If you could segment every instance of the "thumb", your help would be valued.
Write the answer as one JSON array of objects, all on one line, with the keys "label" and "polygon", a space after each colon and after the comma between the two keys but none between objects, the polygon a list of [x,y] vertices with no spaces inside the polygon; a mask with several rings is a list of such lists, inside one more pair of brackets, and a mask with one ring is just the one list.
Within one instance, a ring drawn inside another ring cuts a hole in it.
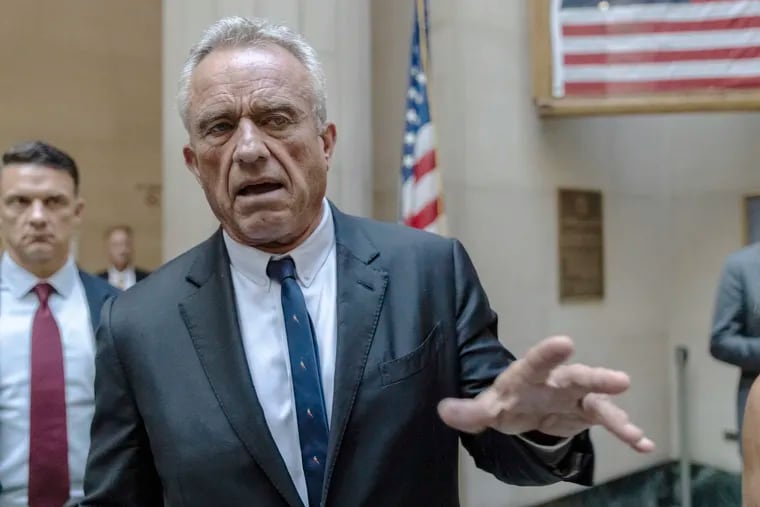
[{"label": "thumb", "polygon": [[443,422],[448,426],[459,431],[470,433],[477,433],[485,430],[488,426],[489,415],[483,407],[482,401],[477,398],[471,399],[447,398],[441,401],[438,405],[438,413]]}]

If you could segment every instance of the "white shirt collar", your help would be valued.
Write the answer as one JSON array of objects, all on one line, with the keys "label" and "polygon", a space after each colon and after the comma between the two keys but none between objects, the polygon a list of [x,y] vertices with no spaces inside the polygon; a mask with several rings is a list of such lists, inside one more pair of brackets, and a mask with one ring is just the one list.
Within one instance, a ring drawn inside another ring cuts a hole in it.
[{"label": "white shirt collar", "polygon": [[132,266],[128,266],[123,270],[119,270],[113,266],[109,266],[108,271],[109,276],[113,276],[123,274],[125,275],[134,273],[134,267]]},{"label": "white shirt collar", "polygon": [[266,273],[266,268],[270,258],[292,257],[296,267],[296,274],[301,284],[306,287],[310,286],[316,275],[324,264],[335,245],[335,233],[331,210],[328,201],[324,198],[322,208],[322,215],[319,225],[305,241],[293,250],[284,254],[274,255],[237,242],[223,231],[223,237],[230,259],[231,265],[244,276],[259,285],[265,285],[269,288],[270,280]]},{"label": "white shirt collar", "polygon": [[17,264],[6,251],[0,260],[0,283],[7,288],[13,297],[20,299],[29,293],[39,282],[46,282],[50,284],[58,294],[64,297],[70,295],[74,288],[78,274],[78,269],[73,257],[70,256],[62,268],[46,280],[40,279]]}]

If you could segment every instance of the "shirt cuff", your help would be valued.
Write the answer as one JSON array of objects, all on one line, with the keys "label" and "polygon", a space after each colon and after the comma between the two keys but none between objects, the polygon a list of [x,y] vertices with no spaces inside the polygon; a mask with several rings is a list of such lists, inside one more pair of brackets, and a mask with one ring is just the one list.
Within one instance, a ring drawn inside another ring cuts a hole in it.
[{"label": "shirt cuff", "polygon": [[573,438],[572,437],[564,438],[553,444],[549,445],[545,445],[537,443],[525,434],[517,434],[515,436],[529,445],[535,454],[537,454],[548,466],[556,466],[564,459],[570,449]]}]

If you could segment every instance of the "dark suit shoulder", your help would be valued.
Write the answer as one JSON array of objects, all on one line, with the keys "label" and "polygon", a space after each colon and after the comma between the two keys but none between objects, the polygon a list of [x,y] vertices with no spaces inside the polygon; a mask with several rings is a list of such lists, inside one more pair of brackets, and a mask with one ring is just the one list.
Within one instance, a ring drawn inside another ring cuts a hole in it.
[{"label": "dark suit shoulder", "polygon": [[407,254],[417,250],[427,253],[439,252],[451,255],[452,239],[422,230],[409,227],[399,223],[387,222],[350,215],[342,214],[341,218],[363,232],[370,241],[383,253],[398,252]]},{"label": "dark suit shoulder", "polygon": [[98,275],[94,275],[90,273],[80,270],[79,274],[85,289],[88,292],[92,291],[101,293],[105,296],[115,296],[121,292],[111,285],[101,277]]},{"label": "dark suit shoulder", "polygon": [[753,243],[742,248],[730,254],[726,259],[726,266],[738,266],[756,263],[760,264],[760,243]]},{"label": "dark suit shoulder", "polygon": [[102,279],[108,279],[108,272],[107,270],[103,270],[96,273],[94,275]]},{"label": "dark suit shoulder", "polygon": [[199,258],[208,255],[210,249],[214,248],[215,235],[164,264],[150,275],[120,295],[114,305],[113,311],[118,314],[120,310],[124,309],[144,311],[148,313],[166,306],[176,307],[177,302],[196,289],[187,282],[186,277],[190,269]]}]

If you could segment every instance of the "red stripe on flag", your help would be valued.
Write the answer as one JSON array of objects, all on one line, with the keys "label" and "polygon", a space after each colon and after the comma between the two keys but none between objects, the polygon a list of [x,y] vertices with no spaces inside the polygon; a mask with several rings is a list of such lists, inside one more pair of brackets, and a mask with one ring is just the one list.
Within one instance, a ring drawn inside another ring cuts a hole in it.
[{"label": "red stripe on flag", "polygon": [[593,24],[563,25],[562,32],[564,36],[593,36],[679,32],[692,32],[718,30],[736,30],[760,27],[760,16],[743,16],[738,17],[697,21],[663,21],[641,22],[615,22],[604,24]]},{"label": "red stripe on flag", "polygon": [[569,54],[564,55],[564,65],[593,65],[666,62],[712,60],[723,60],[746,59],[760,57],[760,45],[751,47],[744,47],[713,49],[691,50],[656,51],[609,53]]},{"label": "red stripe on flag", "polygon": [[419,181],[422,177],[436,168],[436,154],[435,150],[431,149],[421,157],[413,167],[413,172],[415,179],[415,181]]},{"label": "red stripe on flag", "polygon": [[691,91],[703,89],[717,88],[722,89],[737,89],[756,88],[760,87],[760,76],[740,78],[702,78],[648,81],[608,81],[586,82],[565,82],[565,94],[570,95],[598,95],[639,94],[653,92]]},{"label": "red stripe on flag", "polygon": [[408,226],[420,229],[424,229],[433,223],[438,218],[440,202],[439,204],[440,197],[427,204],[420,212],[405,219],[405,224]]}]

